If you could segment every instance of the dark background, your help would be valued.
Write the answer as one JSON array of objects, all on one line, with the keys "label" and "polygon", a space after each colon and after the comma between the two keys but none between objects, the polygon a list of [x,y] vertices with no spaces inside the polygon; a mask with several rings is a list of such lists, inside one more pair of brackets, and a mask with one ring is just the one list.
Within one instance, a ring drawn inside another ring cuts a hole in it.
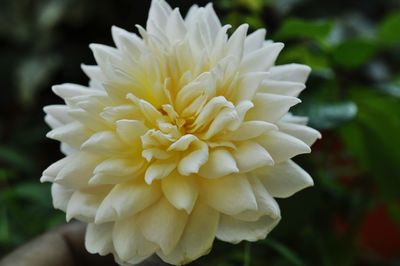
[{"label": "dark background", "polygon": [[[315,186],[303,191],[288,199],[280,200],[283,220],[267,239],[256,243],[232,245],[216,241],[212,253],[203,259],[209,265],[243,265],[244,261],[249,265],[400,265],[400,0],[333,1],[301,0],[222,0],[213,2],[220,18],[235,27],[242,23],[249,23],[252,30],[261,27],[267,27],[268,38],[285,42],[286,46],[277,63],[306,63],[314,69],[301,98],[303,102],[292,112],[309,116],[311,125],[322,132],[324,138],[315,144],[311,155],[300,156],[296,159],[314,178]],[[62,157],[57,142],[44,138],[48,129],[43,120],[43,105],[62,103],[51,91],[51,85],[66,82],[87,84],[88,80],[79,68],[81,63],[94,64],[88,44],[93,42],[112,45],[110,29],[113,24],[135,32],[135,24],[145,25],[150,1],[103,0],[0,0],[0,257],[28,239],[63,222],[64,214],[53,209],[48,184],[39,184],[40,173],[51,163]],[[194,1],[168,1],[173,6],[179,6],[183,14]],[[196,1],[201,6],[209,1]]]}]

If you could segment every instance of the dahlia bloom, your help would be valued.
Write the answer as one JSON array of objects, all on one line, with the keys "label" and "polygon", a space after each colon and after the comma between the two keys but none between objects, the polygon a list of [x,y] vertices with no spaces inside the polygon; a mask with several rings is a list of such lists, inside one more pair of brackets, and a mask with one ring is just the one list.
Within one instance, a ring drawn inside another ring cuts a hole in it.
[{"label": "dahlia bloom", "polygon": [[290,159],[296,155],[310,152],[310,146],[320,135],[317,131],[306,126],[306,118],[291,115],[287,110],[301,101],[297,98],[311,69],[307,66],[296,64],[275,66],[274,63],[284,44],[265,40],[265,30],[261,29],[247,35],[248,25],[241,25],[228,37],[229,25],[222,25],[210,4],[205,7],[193,6],[184,19],[177,8],[173,10],[164,0],[152,0],[146,29],[137,26],[140,36],[116,27],[111,28],[116,48],[95,44],[90,45],[97,63],[93,66],[82,65],[82,69],[90,79],[89,86],[65,84],[53,86],[53,92],[65,100],[65,105],[53,105],[45,107],[46,121],[52,129],[46,136],[61,142],[61,149],[65,156],[44,171],[41,181],[52,182],[52,194],[54,207],[66,212],[67,221],[74,218],[88,223],[85,242],[88,252],[103,254],[112,253],[119,264],[136,264],[155,253],[166,262],[177,265],[185,264],[209,252],[215,238],[233,243],[263,239],[278,223],[281,217],[279,207],[274,198],[283,198],[313,184],[311,177]]}]

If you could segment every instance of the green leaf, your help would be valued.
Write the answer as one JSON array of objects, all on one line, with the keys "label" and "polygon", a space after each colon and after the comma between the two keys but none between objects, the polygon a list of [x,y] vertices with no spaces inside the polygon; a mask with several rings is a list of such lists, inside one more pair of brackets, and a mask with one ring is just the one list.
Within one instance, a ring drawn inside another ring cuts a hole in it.
[{"label": "green leaf", "polygon": [[333,52],[333,58],[336,64],[344,67],[351,68],[355,68],[360,66],[366,63],[374,56],[377,51],[377,47],[375,43],[369,40],[365,39],[352,39],[343,42],[336,46]]},{"label": "green leaf", "polygon": [[400,26],[400,12],[399,12],[386,16],[385,19],[380,23],[379,27],[378,32],[379,39],[382,43],[390,45],[396,44],[400,42],[400,36],[399,32]]},{"label": "green leaf", "polygon": [[30,182],[26,182],[24,183],[20,183],[17,185],[9,189],[9,193],[15,198],[28,200],[29,201],[33,203],[42,205],[46,206],[50,206],[51,204],[51,199],[49,189],[49,185],[47,184],[36,183]]},{"label": "green leaf", "polygon": [[289,265],[301,266],[305,264],[302,261],[294,252],[284,245],[275,240],[271,239],[272,238],[267,238],[262,242],[272,248],[283,257],[291,264]]},{"label": "green leaf", "polygon": [[7,164],[11,165],[17,169],[20,169],[26,171],[26,172],[32,170],[34,167],[31,158],[27,157],[23,152],[20,152],[13,148],[4,146],[2,148],[0,145],[0,161],[4,162]]},{"label": "green leaf", "polygon": [[292,18],[285,21],[279,30],[275,33],[274,38],[276,40],[285,40],[294,38],[307,39],[315,40],[321,44],[325,44],[327,41],[327,39],[333,28],[333,22],[325,20],[313,21],[309,21],[296,18]]}]

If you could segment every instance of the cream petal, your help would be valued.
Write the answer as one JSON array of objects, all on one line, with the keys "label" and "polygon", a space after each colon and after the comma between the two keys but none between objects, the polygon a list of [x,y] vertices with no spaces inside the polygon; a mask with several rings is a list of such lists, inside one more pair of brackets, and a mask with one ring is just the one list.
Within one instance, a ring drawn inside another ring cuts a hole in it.
[{"label": "cream petal", "polygon": [[184,21],[180,14],[179,9],[174,9],[170,16],[169,17],[166,24],[166,33],[169,39],[172,43],[182,40],[185,36],[187,32],[186,26]]},{"label": "cream petal", "polygon": [[193,173],[198,173],[201,166],[205,164],[207,161],[209,157],[208,145],[205,142],[201,141],[198,141],[194,142],[192,146],[193,146],[192,151],[191,151],[185,156],[181,159],[178,165],[177,169],[180,174],[185,176],[189,175]]},{"label": "cream petal", "polygon": [[274,80],[290,81],[294,82],[305,83],[311,70],[312,69],[308,66],[299,64],[288,64],[284,65],[281,65],[272,67],[270,70],[270,78]]},{"label": "cream petal", "polygon": [[72,195],[68,204],[66,211],[66,218],[68,222],[73,218],[86,222],[93,222],[98,208],[100,204],[104,198],[110,190],[110,186],[101,186],[97,187],[93,187],[85,189],[75,191]]},{"label": "cream petal", "polygon": [[228,40],[228,41],[226,45],[226,54],[231,55],[232,55],[241,59],[243,55],[244,48],[244,44],[246,37],[248,28],[248,24],[241,24],[235,31]]},{"label": "cream petal", "polygon": [[316,130],[310,127],[309,127],[302,125],[292,123],[278,122],[277,125],[278,125],[280,130],[285,133],[293,136],[301,140],[308,145],[311,146],[316,140],[321,138],[321,134]]},{"label": "cream petal", "polygon": [[269,216],[263,216],[258,220],[254,222],[249,222],[238,220],[231,216],[225,215],[221,215],[219,224],[218,229],[216,234],[217,238],[223,241],[232,243],[236,244],[243,240],[250,241],[256,241],[265,238],[270,231],[279,223],[280,217],[276,218],[272,218]]},{"label": "cream petal", "polygon": [[259,29],[255,31],[247,36],[245,41],[244,48],[244,54],[246,55],[259,49],[262,48],[265,40],[266,30],[264,29]]},{"label": "cream petal", "polygon": [[95,223],[102,223],[132,216],[150,206],[160,198],[161,194],[161,190],[159,184],[148,185],[141,181],[132,181],[130,182],[116,185],[105,198],[99,207],[96,214],[95,219]]},{"label": "cream petal", "polygon": [[184,211],[175,209],[165,198],[161,198],[157,203],[141,212],[138,218],[138,223],[145,238],[159,246],[164,254],[169,254],[175,247],[180,239],[186,224],[188,216]]},{"label": "cream petal", "polygon": [[287,81],[278,81],[267,79],[260,84],[258,92],[265,93],[282,95],[296,97],[305,89],[305,85],[303,83]]},{"label": "cream petal", "polygon": [[44,112],[52,117],[58,121],[59,123],[64,124],[70,123],[73,121],[69,115],[68,114],[69,107],[65,105],[50,105],[43,108]]},{"label": "cream petal", "polygon": [[274,219],[280,218],[280,210],[278,205],[274,198],[270,195],[266,189],[261,181],[256,177],[250,177],[249,180],[252,186],[252,188],[255,194],[258,207],[257,211],[246,211],[234,216],[235,219],[238,219],[243,221],[254,222],[258,220],[263,216],[267,215]]},{"label": "cream petal", "polygon": [[85,247],[88,252],[92,254],[96,254],[97,253],[103,256],[109,253],[113,248],[112,238],[112,234],[114,223],[109,223],[98,225],[100,224],[89,223],[86,230],[85,237]]},{"label": "cream petal", "polygon": [[281,50],[283,49],[284,45],[283,43],[267,43],[260,49],[254,51],[245,56],[240,66],[241,71],[245,72],[262,71],[266,71],[271,68],[274,64]]},{"label": "cream petal", "polygon": [[124,55],[128,55],[129,56],[134,60],[139,60],[140,56],[144,49],[143,40],[135,34],[115,26],[112,26],[112,34],[113,40],[118,48],[120,50],[121,50]]},{"label": "cream petal", "polygon": [[298,98],[287,96],[273,94],[261,93],[257,93],[253,100],[254,108],[250,109],[247,113],[246,120],[260,120],[270,122],[275,122],[279,120],[283,115],[287,113],[290,108],[291,107],[301,102]]},{"label": "cream petal", "polygon": [[138,224],[137,217],[133,216],[116,222],[115,223],[112,234],[112,239],[116,253],[122,260],[129,261],[135,258],[141,258],[150,256],[159,249],[157,245],[147,240],[143,235]]},{"label": "cream petal", "polygon": [[268,151],[255,141],[244,141],[236,143],[236,150],[232,152],[235,159],[238,167],[241,173],[250,171],[263,166],[269,165],[273,165],[274,161]]},{"label": "cream petal", "polygon": [[93,170],[102,159],[101,157],[97,155],[84,152],[80,152],[77,154],[75,154],[69,157],[68,163],[63,167],[57,175],[54,182],[70,188],[75,188],[77,189],[88,186],[88,181],[93,175]]},{"label": "cream petal", "polygon": [[154,29],[150,21],[154,21],[157,25],[163,29],[164,29],[168,19],[172,11],[170,6],[163,0],[153,0],[151,3],[146,28],[149,32],[149,33],[153,33]]},{"label": "cream petal", "polygon": [[151,163],[147,169],[145,173],[145,179],[146,183],[150,185],[154,180],[158,180],[163,178],[169,175],[177,166],[178,162],[177,163],[177,159],[175,156],[171,158],[166,160],[157,160]]},{"label": "cream petal", "polygon": [[215,210],[211,208],[201,201],[198,201],[189,217],[187,224],[177,247],[170,253],[166,255],[161,251],[157,252],[158,256],[165,262],[175,265],[179,265],[186,264],[208,253],[212,246],[219,221],[219,213]]},{"label": "cream petal", "polygon": [[64,187],[58,184],[54,183],[51,187],[51,193],[53,201],[53,205],[55,209],[59,209],[65,212],[67,208],[68,204],[69,201],[74,191],[74,190]]},{"label": "cream petal", "polygon": [[161,183],[162,190],[165,196],[168,200],[176,209],[181,210],[185,210],[189,215],[193,208],[196,201],[198,195],[198,191],[196,182],[193,176],[183,176],[176,172],[174,172],[162,180]]},{"label": "cream petal", "polygon": [[205,19],[208,24],[210,31],[210,32],[212,39],[216,39],[215,38],[219,30],[222,26],[220,21],[213,7],[213,5],[212,3],[208,3],[205,7],[205,13],[206,19]]},{"label": "cream petal", "polygon": [[114,154],[122,154],[126,153],[125,145],[115,133],[111,131],[101,131],[94,134],[87,140],[81,145],[81,150],[96,153],[107,155]]},{"label": "cream petal", "polygon": [[121,158],[111,158],[105,160],[99,164],[98,164],[94,170],[94,174],[100,174],[120,176],[135,176],[136,174],[144,164],[144,160],[140,158],[133,160],[131,158],[127,159]]},{"label": "cream petal", "polygon": [[275,165],[272,167],[266,167],[256,172],[255,175],[259,177],[260,180],[268,191],[273,197],[284,198],[288,197],[301,190],[305,188],[313,185],[313,181],[309,174],[296,164],[290,160]]},{"label": "cream petal", "polygon": [[234,158],[232,154],[228,150],[224,149],[216,149],[211,151],[210,151],[209,155],[208,160],[200,169],[198,173],[201,176],[207,178],[217,178],[231,174],[239,172],[239,170],[237,166]]},{"label": "cream petal", "polygon": [[79,148],[90,136],[90,131],[87,130],[81,123],[77,122],[73,122],[71,123],[70,123],[54,129],[47,133],[46,136],[47,137],[51,139],[57,140],[61,142],[66,143],[74,148]]},{"label": "cream petal", "polygon": [[124,143],[129,144],[131,145],[140,143],[140,137],[145,134],[148,130],[143,121],[121,119],[116,122],[116,131],[118,135],[124,142]]},{"label": "cream petal", "polygon": [[265,148],[269,153],[272,157],[276,164],[287,160],[297,155],[311,152],[310,147],[305,143],[297,138],[279,131],[270,131],[257,138],[257,142]]},{"label": "cream petal", "polygon": [[190,144],[199,139],[194,135],[190,134],[186,134],[179,139],[168,147],[167,151],[183,151],[187,150]]},{"label": "cream petal", "polygon": [[238,129],[232,132],[225,134],[224,139],[232,141],[239,141],[248,140],[259,136],[270,130],[278,130],[278,127],[274,124],[263,121],[246,121],[242,123]]},{"label": "cream petal", "polygon": [[206,132],[199,134],[200,137],[207,140],[213,137],[222,131],[228,129],[230,129],[230,126],[240,119],[235,109],[227,108],[225,108],[219,112],[211,123],[209,127]]},{"label": "cream petal", "polygon": [[239,102],[253,99],[254,96],[257,91],[260,84],[264,79],[268,77],[268,73],[266,72],[251,72],[244,74],[240,79],[240,80],[239,84],[233,96],[235,102]]},{"label": "cream petal", "polygon": [[66,157],[64,157],[51,165],[45,170],[44,171],[41,178],[40,179],[41,182],[53,182],[56,177],[61,170],[68,162],[70,158]]},{"label": "cream petal", "polygon": [[246,176],[242,175],[232,175],[228,176],[215,179],[201,179],[201,189],[200,195],[205,195],[204,199],[211,207],[227,215],[236,215],[247,210],[257,210],[257,205],[254,193]]},{"label": "cream petal", "polygon": [[91,95],[104,95],[104,92],[102,92],[98,90],[91,89],[85,86],[69,83],[63,83],[65,84],[56,85],[52,86],[52,90],[55,94],[64,99],[78,96]]}]

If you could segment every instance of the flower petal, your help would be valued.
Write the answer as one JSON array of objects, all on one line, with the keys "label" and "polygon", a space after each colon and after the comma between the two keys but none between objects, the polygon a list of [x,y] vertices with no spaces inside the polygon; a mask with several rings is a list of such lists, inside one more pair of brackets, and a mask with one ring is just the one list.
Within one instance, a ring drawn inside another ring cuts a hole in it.
[{"label": "flower petal", "polygon": [[269,165],[273,165],[274,161],[268,151],[255,141],[244,141],[236,143],[236,150],[232,153],[235,159],[239,169],[241,173],[250,171],[263,166]]},{"label": "flower petal", "polygon": [[89,223],[86,230],[85,239],[85,247],[88,252],[92,254],[98,253],[103,256],[109,253],[113,248],[112,237],[113,223],[108,223],[99,225],[97,224]]},{"label": "flower petal", "polygon": [[129,261],[134,258],[145,258],[151,256],[154,252],[158,250],[158,246],[155,244],[147,240],[143,235],[138,224],[137,217],[133,216],[126,219],[116,221],[113,230],[112,235],[112,239],[116,253],[123,260]]},{"label": "flower petal", "polygon": [[213,149],[210,153],[207,161],[200,169],[198,173],[200,176],[207,178],[217,178],[231,174],[239,172],[239,170],[237,166],[234,158],[228,150],[224,149]]},{"label": "flower petal", "polygon": [[279,223],[280,217],[276,218],[272,218],[266,215],[262,217],[258,220],[254,222],[249,222],[238,220],[231,216],[225,215],[221,215],[220,222],[216,235],[217,239],[235,244],[240,242],[244,240],[249,241],[256,241],[265,238],[270,231]]},{"label": "flower petal", "polygon": [[95,220],[96,223],[102,223],[132,216],[150,206],[160,198],[161,194],[160,186],[157,184],[148,185],[140,180],[116,185],[104,199],[100,205],[96,213]]},{"label": "flower petal", "polygon": [[176,209],[181,210],[185,210],[189,215],[193,208],[196,201],[198,195],[198,191],[196,181],[195,183],[194,177],[188,176],[183,176],[176,172],[174,172],[165,178],[161,182],[163,191],[165,196],[168,200]]},{"label": "flower petal", "polygon": [[257,138],[257,142],[265,148],[269,153],[275,162],[275,163],[279,163],[287,160],[297,155],[311,152],[310,148],[307,144],[300,140],[290,135],[283,133],[279,131],[270,131]]},{"label": "flower petal", "polygon": [[180,265],[188,263],[209,252],[214,240],[219,221],[219,213],[201,201],[198,201],[189,217],[188,221],[179,243],[173,251],[167,255],[160,251],[156,253],[166,262],[175,265]]},{"label": "flower petal", "polygon": [[206,195],[204,200],[213,208],[227,215],[235,215],[247,210],[257,210],[257,204],[254,193],[246,176],[242,175],[231,175],[229,176],[223,177],[216,179],[205,179],[201,180],[201,195]]},{"label": "flower petal", "polygon": [[296,164],[291,160],[277,164],[272,167],[266,167],[254,173],[260,180],[268,191],[273,197],[284,198],[288,197],[301,190],[305,188],[313,185],[313,181],[309,174]]},{"label": "flower petal", "polygon": [[186,224],[188,216],[184,211],[175,209],[165,198],[161,198],[157,203],[141,212],[139,215],[138,220],[139,225],[144,236],[150,241],[157,244],[161,249],[164,254],[169,254],[175,247],[180,239]]},{"label": "flower petal", "polygon": [[288,64],[284,65],[281,65],[272,67],[270,70],[270,78],[274,80],[290,81],[295,82],[303,83],[304,84],[307,79],[310,72],[311,72],[311,68],[309,66],[298,64]]},{"label": "flower petal", "polygon": [[285,133],[293,136],[301,140],[308,145],[311,146],[316,140],[321,138],[321,134],[316,130],[310,127],[298,124],[290,123],[280,122],[276,124],[278,125],[280,130]]},{"label": "flower petal", "polygon": [[51,187],[51,193],[53,201],[53,205],[55,209],[59,209],[65,212],[67,208],[69,202],[71,198],[74,191],[74,190],[65,187],[55,183],[53,183]]}]

